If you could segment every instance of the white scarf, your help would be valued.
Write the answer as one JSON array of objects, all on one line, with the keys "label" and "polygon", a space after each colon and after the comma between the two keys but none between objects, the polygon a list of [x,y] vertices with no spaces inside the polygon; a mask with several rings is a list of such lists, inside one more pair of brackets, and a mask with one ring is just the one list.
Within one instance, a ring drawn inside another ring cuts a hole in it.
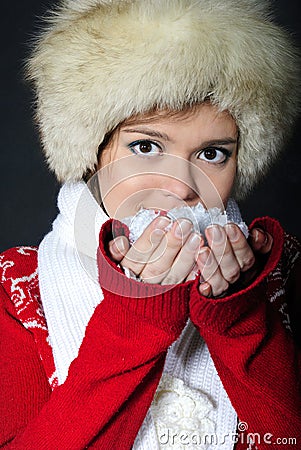
[{"label": "white scarf", "polygon": [[[96,259],[96,252],[100,227],[108,218],[93,197],[84,182],[63,184],[58,197],[59,214],[54,222],[52,231],[41,242],[38,253],[38,266],[41,297],[49,331],[49,337],[53,352],[59,384],[63,384],[67,376],[70,364],[77,357],[79,348],[84,337],[86,327],[96,306],[102,301],[103,295],[98,282]],[[134,443],[134,450],[180,449],[213,449],[232,450],[234,445],[230,438],[236,430],[237,417],[219,378],[207,347],[192,323],[189,320],[180,337],[169,349],[162,378],[151,406]],[[235,214],[240,216],[236,205]],[[207,444],[203,441],[208,433]]]}]

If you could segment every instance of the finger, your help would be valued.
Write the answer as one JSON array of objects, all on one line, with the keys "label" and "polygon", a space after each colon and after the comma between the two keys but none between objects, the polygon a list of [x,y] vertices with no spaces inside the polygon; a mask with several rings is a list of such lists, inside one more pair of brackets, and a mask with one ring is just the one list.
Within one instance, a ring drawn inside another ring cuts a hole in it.
[{"label": "finger", "polygon": [[240,228],[236,224],[232,223],[224,226],[226,232],[234,254],[242,272],[244,272],[248,270],[254,265],[255,261],[255,257],[253,252]]},{"label": "finger", "polygon": [[[165,234],[165,239],[161,241],[159,245],[155,250],[152,255],[151,261],[146,264],[140,275],[143,280],[152,283],[161,283],[168,273],[177,255],[191,233],[193,228],[191,221],[184,219],[180,219],[173,223],[172,228]],[[194,255],[190,255],[191,263],[189,270],[190,271],[195,261]],[[186,276],[188,272],[184,275]]]},{"label": "finger", "polygon": [[198,266],[195,262],[194,265],[192,269],[186,278],[185,282],[186,281],[190,281],[195,280],[199,275],[200,277],[200,274]]},{"label": "finger", "polygon": [[128,251],[130,247],[130,244],[128,240],[125,236],[120,236],[109,242],[109,250],[113,259],[118,262],[120,262],[124,257]]},{"label": "finger", "polygon": [[255,228],[251,230],[250,235],[250,244],[253,250],[254,251],[262,254],[266,254],[270,252],[273,244],[273,239],[271,235],[263,230],[259,228]]},{"label": "finger", "polygon": [[211,292],[213,296],[219,296],[226,292],[229,287],[229,283],[226,281],[222,275],[217,262],[212,251],[208,247],[204,247],[200,249],[197,259],[197,263],[204,281],[210,284],[211,288]]},{"label": "finger", "polygon": [[180,251],[176,257],[168,273],[161,282],[161,284],[176,284],[181,282],[185,280],[192,270],[196,265],[195,262],[198,250],[199,250],[200,246],[204,244],[203,238],[197,233],[192,233],[189,237]]},{"label": "finger", "polygon": [[201,282],[199,286],[199,290],[200,294],[206,297],[208,297],[212,296],[212,292],[210,284],[207,282]]},{"label": "finger", "polygon": [[240,266],[234,253],[226,232],[221,226],[217,225],[210,225],[205,231],[206,236],[210,247],[219,266],[222,275],[227,282],[232,284],[239,279],[241,273]]},{"label": "finger", "polygon": [[130,248],[121,262],[122,266],[130,270],[137,275],[139,275],[151,257],[154,251],[159,245],[161,241],[164,237],[166,233],[166,228],[170,226],[171,220],[164,216],[160,216],[151,222],[147,227],[142,234],[137,240]]}]

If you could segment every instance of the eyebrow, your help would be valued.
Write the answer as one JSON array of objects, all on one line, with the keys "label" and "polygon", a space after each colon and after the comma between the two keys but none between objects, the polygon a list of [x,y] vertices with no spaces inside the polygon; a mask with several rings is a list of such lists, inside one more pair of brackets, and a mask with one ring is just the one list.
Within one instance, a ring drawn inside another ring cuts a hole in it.
[{"label": "eyebrow", "polygon": [[219,139],[215,139],[203,142],[201,147],[205,147],[215,145],[223,145],[236,144],[238,141],[238,139],[227,137],[228,138]]},{"label": "eyebrow", "polygon": [[[141,128],[137,129],[129,128],[121,130],[127,133],[135,133],[147,135],[151,137],[155,137],[170,142],[175,142],[165,133],[164,133],[145,127],[147,128]],[[239,140],[236,138],[224,137],[226,138],[219,139],[215,139],[206,141],[201,144],[201,147],[204,147],[216,145],[223,145],[236,144]]]},{"label": "eyebrow", "polygon": [[131,129],[133,128],[127,129],[129,128],[121,130],[127,133],[137,133],[147,135],[151,137],[156,137],[160,139],[164,139],[166,141],[173,142],[170,138],[166,133],[161,133],[161,132],[145,127],[147,128]]}]

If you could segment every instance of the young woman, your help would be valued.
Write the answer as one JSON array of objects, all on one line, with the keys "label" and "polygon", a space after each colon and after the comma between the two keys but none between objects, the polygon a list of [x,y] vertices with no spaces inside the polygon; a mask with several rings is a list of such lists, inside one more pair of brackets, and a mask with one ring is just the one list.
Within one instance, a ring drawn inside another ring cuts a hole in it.
[{"label": "young woman", "polygon": [[[68,0],[51,17],[48,27],[38,40],[27,69],[37,91],[37,116],[48,164],[63,184],[58,198],[59,215],[38,248],[16,247],[1,255],[1,446],[22,449],[172,449],[197,448],[240,449],[299,448],[301,423],[298,339],[295,324],[299,294],[300,244],[285,232],[276,220],[266,217],[255,220],[246,230],[235,201],[251,189],[277,155],[296,117],[298,94],[297,54],[287,35],[271,21],[266,2],[193,0],[153,1],[82,1]],[[202,216],[211,222],[201,233],[194,223]],[[143,214],[149,222],[135,222]]]}]

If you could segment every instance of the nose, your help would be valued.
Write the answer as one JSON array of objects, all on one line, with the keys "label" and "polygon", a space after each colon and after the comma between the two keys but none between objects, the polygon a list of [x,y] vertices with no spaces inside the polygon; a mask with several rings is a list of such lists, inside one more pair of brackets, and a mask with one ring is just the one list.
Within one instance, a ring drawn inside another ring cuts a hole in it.
[{"label": "nose", "polygon": [[188,203],[195,201],[198,197],[196,193],[190,185],[185,182],[180,180],[175,177],[164,176],[160,186],[166,197],[175,198],[184,201]]},{"label": "nose", "polygon": [[160,186],[166,197],[178,199],[186,202],[189,204],[193,204],[199,199],[198,190],[195,178],[195,168],[190,162],[182,158],[177,158],[173,157],[172,159],[166,162],[164,170],[160,175],[160,179],[161,181]]}]

